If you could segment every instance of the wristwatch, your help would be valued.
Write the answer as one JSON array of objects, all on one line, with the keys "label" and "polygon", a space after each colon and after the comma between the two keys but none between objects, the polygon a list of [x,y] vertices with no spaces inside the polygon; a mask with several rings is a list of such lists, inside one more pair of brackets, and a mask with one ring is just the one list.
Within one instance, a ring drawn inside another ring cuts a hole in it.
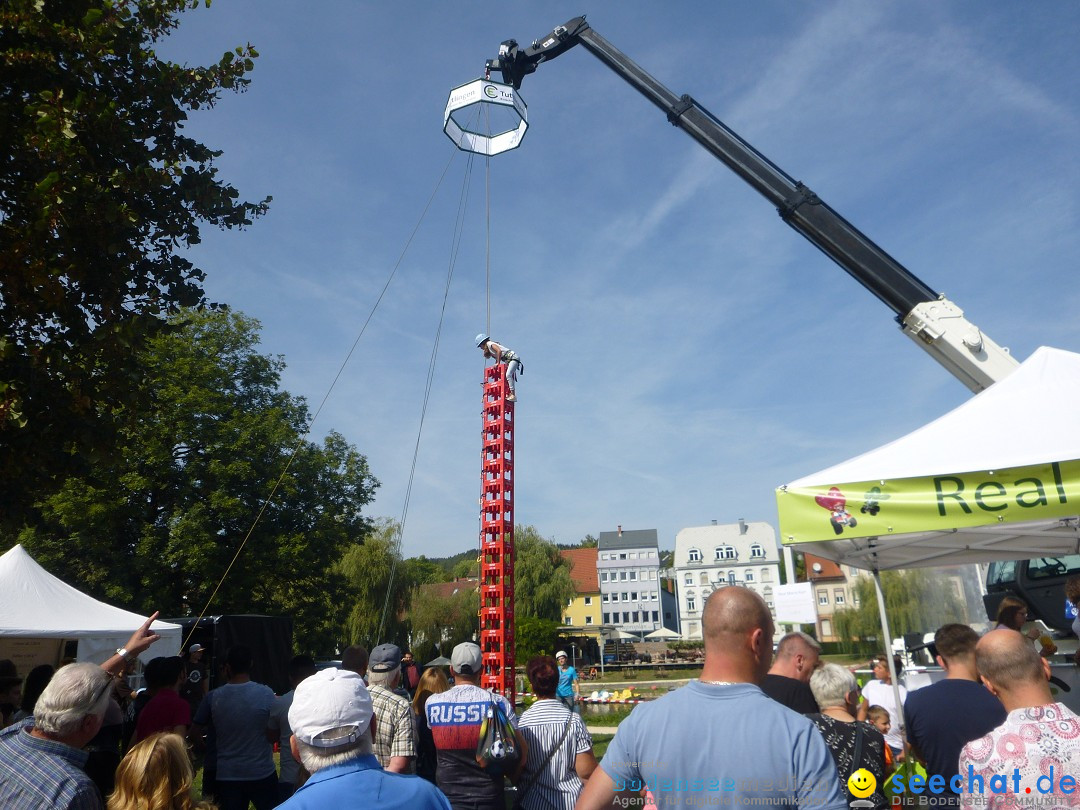
[{"label": "wristwatch", "polygon": [[129,663],[137,658],[137,655],[129,654],[126,648],[120,647],[115,650],[115,654],[121,657],[124,661]]}]

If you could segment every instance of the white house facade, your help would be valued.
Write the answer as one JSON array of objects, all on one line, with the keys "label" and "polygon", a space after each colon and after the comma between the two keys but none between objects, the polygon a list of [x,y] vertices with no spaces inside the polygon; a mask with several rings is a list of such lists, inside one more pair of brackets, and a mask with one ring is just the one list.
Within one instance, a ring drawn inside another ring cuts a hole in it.
[{"label": "white house facade", "polygon": [[685,640],[702,640],[701,617],[704,603],[713,590],[730,585],[743,585],[762,595],[775,619],[774,590],[780,583],[780,560],[774,527],[764,522],[747,522],[741,519],[736,523],[684,528],[676,535],[673,566],[676,584],[681,633]]},{"label": "white house facade", "polygon": [[661,601],[660,562],[656,529],[623,531],[621,525],[616,532],[601,532],[598,539],[597,569],[601,599],[602,624],[627,632],[642,635],[660,628],[663,624]]}]

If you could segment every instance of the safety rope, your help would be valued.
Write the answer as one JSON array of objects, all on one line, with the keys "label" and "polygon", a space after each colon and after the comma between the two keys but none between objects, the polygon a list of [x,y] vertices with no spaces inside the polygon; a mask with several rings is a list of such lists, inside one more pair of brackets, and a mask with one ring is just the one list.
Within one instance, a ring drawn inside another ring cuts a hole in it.
[{"label": "safety rope", "polygon": [[469,182],[473,166],[473,154],[470,152],[460,195],[455,227],[452,237],[450,254],[442,304],[428,367],[420,419],[408,480],[403,508],[398,527],[387,588],[375,642],[376,646],[380,642],[385,628],[393,591],[393,585],[398,564],[402,557],[400,552],[417,465],[421,438],[433,383],[437,357],[451,284],[461,244],[466,208],[467,210]]}]

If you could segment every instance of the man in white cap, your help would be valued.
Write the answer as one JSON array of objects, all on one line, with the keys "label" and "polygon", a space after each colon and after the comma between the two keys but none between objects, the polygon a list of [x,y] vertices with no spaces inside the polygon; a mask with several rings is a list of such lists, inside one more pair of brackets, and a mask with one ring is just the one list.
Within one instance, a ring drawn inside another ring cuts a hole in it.
[{"label": "man in white cap", "polygon": [[482,670],[482,655],[479,645],[465,641],[455,647],[451,655],[451,668],[455,676],[455,685],[445,693],[430,695],[426,705],[426,716],[437,752],[437,780],[439,787],[450,801],[455,810],[505,810],[504,781],[502,774],[495,775],[483,769],[477,761],[481,725],[493,701],[499,702],[513,726],[517,728],[517,718],[506,698],[479,687],[479,681]]},{"label": "man in white cap", "polygon": [[559,671],[559,679],[556,691],[556,698],[569,709],[574,712],[576,703],[580,696],[579,678],[575,667],[570,665],[565,651],[560,650],[556,654],[556,659]]},{"label": "man in white cap", "polygon": [[373,711],[371,699],[361,677],[350,670],[323,669],[296,685],[288,717],[293,732],[290,743],[293,754],[312,775],[280,808],[291,810],[317,810],[363,806],[375,810],[393,810],[397,808],[417,808],[421,810],[451,810],[446,797],[431,783],[417,776],[391,773],[382,770],[372,749]]}]

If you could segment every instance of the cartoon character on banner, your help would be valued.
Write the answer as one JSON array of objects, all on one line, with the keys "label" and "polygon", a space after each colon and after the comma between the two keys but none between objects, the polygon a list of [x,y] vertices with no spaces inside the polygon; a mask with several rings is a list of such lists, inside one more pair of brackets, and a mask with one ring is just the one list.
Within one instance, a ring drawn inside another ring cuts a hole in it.
[{"label": "cartoon character on banner", "polygon": [[814,498],[818,505],[830,512],[830,522],[836,535],[841,535],[845,526],[854,528],[857,524],[856,519],[846,510],[846,498],[836,486],[829,488],[827,495],[819,495]]}]

